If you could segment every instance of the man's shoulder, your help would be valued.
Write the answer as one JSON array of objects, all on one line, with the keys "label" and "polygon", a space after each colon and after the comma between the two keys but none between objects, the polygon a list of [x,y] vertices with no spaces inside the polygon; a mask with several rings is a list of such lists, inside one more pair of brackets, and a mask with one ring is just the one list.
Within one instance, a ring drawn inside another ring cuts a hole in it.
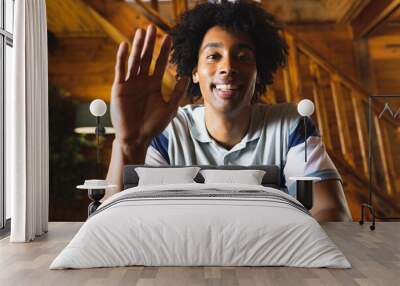
[{"label": "man's shoulder", "polygon": [[178,108],[177,116],[181,116],[184,115],[189,118],[192,117],[198,113],[203,112],[204,108],[204,105],[202,104],[188,104],[184,106]]},{"label": "man's shoulder", "polygon": [[175,116],[168,125],[164,132],[165,133],[170,135],[172,133],[181,134],[188,134],[191,127],[203,119],[204,110],[204,106],[199,104],[189,104],[178,108],[177,112]]},{"label": "man's shoulder", "polygon": [[173,119],[171,123],[174,124],[190,126],[197,122],[197,121],[205,119],[204,118],[204,105],[200,104],[189,104],[178,108],[176,116]]}]

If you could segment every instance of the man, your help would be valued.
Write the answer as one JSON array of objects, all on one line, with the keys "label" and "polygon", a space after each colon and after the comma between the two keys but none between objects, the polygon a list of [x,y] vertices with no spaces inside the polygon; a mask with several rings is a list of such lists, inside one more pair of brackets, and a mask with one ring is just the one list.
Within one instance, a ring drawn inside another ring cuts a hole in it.
[{"label": "man", "polygon": [[[120,45],[117,56],[115,79],[112,89],[111,106],[111,116],[116,132],[107,179],[121,187],[123,165],[128,164],[178,165],[206,164],[217,165],[261,165],[274,164],[281,167],[282,175],[290,194],[294,195],[294,185],[288,178],[295,175],[317,175],[323,179],[314,187],[314,206],[311,212],[317,220],[348,220],[350,216],[337,170],[327,154],[316,129],[309,119],[307,126],[310,135],[307,140],[309,160],[304,164],[304,143],[303,126],[294,104],[283,104],[272,106],[256,104],[258,98],[272,82],[274,72],[286,62],[286,46],[272,17],[255,2],[237,1],[233,3],[223,1],[218,4],[207,3],[199,5],[184,14],[176,27],[163,40],[153,74],[148,75],[154,48],[156,31],[154,26],[149,26],[146,32],[140,29],[136,31],[128,59],[128,46],[125,42]],[[169,102],[164,101],[161,94],[161,83],[172,44],[171,62],[176,65],[179,80]],[[186,92],[190,96],[203,96],[204,105],[190,105],[178,109],[178,102]]]}]

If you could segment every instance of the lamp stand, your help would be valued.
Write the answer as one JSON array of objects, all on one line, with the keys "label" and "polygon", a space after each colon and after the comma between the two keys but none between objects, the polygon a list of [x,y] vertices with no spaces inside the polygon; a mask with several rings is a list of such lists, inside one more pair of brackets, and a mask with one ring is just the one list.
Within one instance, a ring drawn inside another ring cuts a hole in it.
[{"label": "lamp stand", "polygon": [[96,116],[96,127],[95,131],[96,137],[96,160],[97,170],[97,174],[99,178],[103,178],[103,175],[101,163],[100,141],[100,136],[104,136],[105,134],[105,129],[102,125],[101,127],[101,118],[100,116]]},{"label": "lamp stand", "polygon": [[88,209],[88,217],[94,212],[97,210],[97,209],[101,204],[100,200],[104,197],[106,189],[88,189],[88,196],[92,202],[89,204]]},{"label": "lamp stand", "polygon": [[304,132],[305,148],[305,162],[307,162],[307,131],[306,120],[306,116],[303,116]]},{"label": "lamp stand", "polygon": [[[291,178],[296,180],[296,199],[303,204],[304,207],[308,210],[310,210],[313,206],[313,181],[319,179],[315,177],[292,177],[294,178]],[[303,116],[304,131],[305,151],[305,155],[304,159],[306,164],[307,160],[307,133],[306,120],[306,116]]]}]

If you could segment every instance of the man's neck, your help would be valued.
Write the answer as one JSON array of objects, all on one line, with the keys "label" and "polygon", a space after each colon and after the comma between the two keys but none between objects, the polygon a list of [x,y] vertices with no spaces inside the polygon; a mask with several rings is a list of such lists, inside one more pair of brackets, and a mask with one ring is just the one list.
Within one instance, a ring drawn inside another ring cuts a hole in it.
[{"label": "man's neck", "polygon": [[245,108],[234,114],[227,114],[216,111],[209,108],[205,108],[205,120],[206,128],[210,136],[218,143],[224,147],[229,150],[234,146],[239,143],[246,134],[248,130],[250,124],[251,114],[251,106]]}]

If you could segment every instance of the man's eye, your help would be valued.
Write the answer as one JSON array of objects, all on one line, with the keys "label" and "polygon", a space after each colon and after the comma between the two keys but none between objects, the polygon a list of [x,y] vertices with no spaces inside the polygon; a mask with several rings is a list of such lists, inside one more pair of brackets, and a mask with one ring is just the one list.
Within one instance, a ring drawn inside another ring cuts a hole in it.
[{"label": "man's eye", "polygon": [[241,61],[248,61],[252,59],[252,56],[248,54],[240,54],[236,57]]},{"label": "man's eye", "polygon": [[217,54],[213,54],[209,55],[205,58],[208,60],[214,60],[219,58],[219,55]]}]

